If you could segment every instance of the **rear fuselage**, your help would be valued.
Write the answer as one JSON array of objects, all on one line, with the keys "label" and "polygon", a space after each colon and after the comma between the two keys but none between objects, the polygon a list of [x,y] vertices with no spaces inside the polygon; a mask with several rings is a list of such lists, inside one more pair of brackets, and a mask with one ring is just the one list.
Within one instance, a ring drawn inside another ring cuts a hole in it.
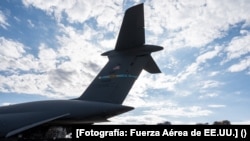
[{"label": "rear fuselage", "polygon": [[0,107],[0,136],[4,136],[11,131],[18,132],[19,128],[21,131],[23,127],[28,129],[30,127],[25,125],[34,125],[32,124],[42,125],[44,122],[47,125],[64,125],[69,124],[67,125],[80,124],[90,124],[98,122],[107,121],[108,118],[128,111],[133,109],[132,107],[122,106],[124,105],[106,103],[86,101],[80,100],[50,100],[48,101],[43,101],[31,102]]}]

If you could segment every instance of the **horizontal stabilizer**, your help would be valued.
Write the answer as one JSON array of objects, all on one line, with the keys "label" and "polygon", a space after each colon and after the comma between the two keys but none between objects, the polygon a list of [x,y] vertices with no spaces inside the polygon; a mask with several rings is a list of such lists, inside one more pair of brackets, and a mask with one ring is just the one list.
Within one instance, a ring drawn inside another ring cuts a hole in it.
[{"label": "horizontal stabilizer", "polygon": [[161,73],[161,72],[155,61],[153,59],[151,55],[149,55],[147,64],[144,66],[144,70],[145,70],[150,73]]}]

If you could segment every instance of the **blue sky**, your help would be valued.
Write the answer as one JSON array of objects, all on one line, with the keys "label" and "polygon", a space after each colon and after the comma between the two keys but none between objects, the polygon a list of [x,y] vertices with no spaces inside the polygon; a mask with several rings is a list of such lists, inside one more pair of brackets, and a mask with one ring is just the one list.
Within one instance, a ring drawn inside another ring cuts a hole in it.
[{"label": "blue sky", "polygon": [[163,72],[159,74],[149,74],[144,71],[137,80],[123,104],[135,107],[133,111],[121,115],[110,119],[111,123],[126,124],[154,124],[169,121],[174,124],[212,123],[215,121],[228,120],[235,124],[250,124],[250,114],[249,110],[250,96],[250,89],[249,85],[250,79],[250,3],[246,0],[208,0],[185,0],[181,1],[153,0],[123,0],[99,0],[93,1],[81,0],[69,1],[29,0],[16,1],[2,0],[0,6],[0,105],[5,105],[31,101],[54,99],[68,99],[80,96],[101,69],[107,63],[107,58],[100,56],[104,51],[113,50],[125,10],[134,5],[144,2],[146,43],[164,46],[164,51],[151,54]]}]

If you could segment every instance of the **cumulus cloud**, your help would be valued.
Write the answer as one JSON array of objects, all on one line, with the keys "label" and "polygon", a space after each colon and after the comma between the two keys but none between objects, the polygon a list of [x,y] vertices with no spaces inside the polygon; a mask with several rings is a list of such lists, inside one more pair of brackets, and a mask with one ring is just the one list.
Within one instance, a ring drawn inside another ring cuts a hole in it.
[{"label": "cumulus cloud", "polygon": [[57,70],[51,70],[49,73],[49,80],[50,80],[52,85],[58,88],[59,88],[63,87],[65,83],[71,83],[71,77],[75,72],[73,71],[71,72],[60,69],[55,69]]},{"label": "cumulus cloud", "polygon": [[248,34],[243,36],[243,37],[241,36],[233,38],[233,39],[226,48],[225,51],[226,49],[227,55],[227,61],[234,59],[236,59],[240,57],[249,53],[250,51],[250,35],[248,32]]},{"label": "cumulus cloud", "polygon": [[[100,56],[101,53],[108,50],[102,50],[98,43],[94,45],[92,41],[101,34],[85,24],[82,31],[81,31],[70,26],[66,26],[58,22],[58,27],[61,34],[56,36],[57,42],[61,47],[53,48],[42,42],[38,47],[38,54],[36,57],[25,50],[30,49],[20,42],[2,37],[0,39],[0,47],[1,61],[1,70],[4,71],[5,75],[1,75],[1,79],[0,83],[2,92],[10,92],[45,95],[52,97],[68,97],[79,96],[94,78],[107,61],[107,58]],[[27,6],[33,6],[45,11],[50,15],[55,17],[60,22],[61,22],[63,13],[65,12],[67,16],[67,20],[70,22],[84,22],[89,15],[90,7],[89,2],[77,1],[70,1],[63,3],[59,1],[47,2],[49,1],[36,1],[24,0],[23,3]],[[97,13],[92,14],[103,14],[107,12],[105,16],[113,13],[113,17],[115,18],[116,9],[120,8],[117,4],[112,3],[116,8],[109,6],[100,9],[104,10],[99,12],[95,9]],[[121,23],[121,21],[107,19],[100,16],[97,20],[101,27],[106,25],[108,21]],[[32,27],[32,23],[29,18],[27,21]],[[107,7],[112,11],[106,10]],[[100,5],[96,2],[96,6]],[[112,48],[108,45],[110,50]]]},{"label": "cumulus cloud", "polygon": [[0,52],[1,56],[4,56],[10,58],[18,58],[22,57],[22,54],[25,53],[24,47],[21,43],[17,42],[14,41],[10,39],[6,39],[5,37],[0,37]]},{"label": "cumulus cloud", "polygon": [[108,59],[99,55],[103,52],[98,48],[88,42],[88,39],[95,35],[90,30],[86,30],[83,34],[74,29],[69,27],[64,27],[60,29],[63,34],[57,37],[58,43],[62,46],[59,48],[51,48],[44,43],[40,43],[37,57],[27,52],[28,48],[20,42],[2,37],[0,39],[0,57],[2,61],[0,62],[2,71],[4,71],[4,75],[0,75],[1,79],[0,84],[2,92],[9,92],[44,95],[46,96],[63,98],[68,97],[74,97],[79,96],[90,83],[100,70],[107,60]]},{"label": "cumulus cloud", "polygon": [[39,67],[40,70],[49,71],[50,69],[54,69],[56,67],[55,63],[56,65],[56,60],[57,54],[53,49],[48,47],[44,44],[42,43],[41,45],[40,43],[38,57],[39,61],[39,65],[40,69]]},{"label": "cumulus cloud", "polygon": [[0,83],[2,92],[7,92],[12,93],[10,92],[17,93],[34,94],[38,94],[47,96],[50,94],[46,93],[43,93],[47,87],[47,80],[46,76],[42,75],[24,74],[23,75],[13,74],[14,75],[6,76],[1,76],[0,74],[1,79]]},{"label": "cumulus cloud", "polygon": [[[71,0],[62,1],[58,0],[53,1],[45,0],[36,0],[38,1],[30,0],[24,0],[22,1],[26,7],[33,6],[42,10],[46,11],[48,14],[54,16],[60,23],[65,17],[69,23],[82,23],[86,21],[88,19],[92,17],[95,17],[99,26],[104,27],[108,27],[106,28],[113,31],[115,28],[117,31],[117,26],[119,26],[121,17],[123,16],[121,15],[122,9],[122,1],[107,1],[103,2],[102,0],[97,1],[93,1]],[[66,15],[66,17],[63,16]]]},{"label": "cumulus cloud", "polygon": [[223,0],[219,2],[215,0],[209,1],[205,1],[205,0],[197,2],[198,1],[165,1],[156,0],[148,2],[150,6],[145,13],[147,13],[146,18],[148,24],[149,30],[151,30],[157,35],[162,35],[162,31],[166,31],[165,37],[164,46],[169,46],[168,50],[180,48],[185,47],[202,47],[207,44],[218,38],[224,37],[230,26],[240,22],[244,21],[249,24],[250,19],[247,13],[249,12],[249,4],[246,0],[234,1],[233,0],[227,1],[223,1]]},{"label": "cumulus cloud", "polygon": [[45,11],[49,14],[54,16],[58,21],[61,21],[64,13],[67,15],[68,21],[73,23],[76,22],[84,22],[87,18],[90,12],[90,5],[88,5],[88,2],[80,0],[64,1],[63,2],[59,0],[52,1],[46,0],[36,0],[38,1],[30,0],[22,0],[23,4],[28,7],[31,6],[41,9]]},{"label": "cumulus cloud", "polygon": [[[35,63],[32,63],[33,57],[34,56],[26,55],[25,47],[26,48],[23,44],[17,41],[15,41],[11,39],[7,39],[4,37],[0,37],[0,58],[2,61],[0,62],[1,68],[0,66],[0,70],[4,71],[5,70],[11,70],[13,71],[18,69],[27,70],[28,70],[36,66]],[[24,57],[25,56],[27,57]],[[33,65],[35,66],[32,66]]]}]

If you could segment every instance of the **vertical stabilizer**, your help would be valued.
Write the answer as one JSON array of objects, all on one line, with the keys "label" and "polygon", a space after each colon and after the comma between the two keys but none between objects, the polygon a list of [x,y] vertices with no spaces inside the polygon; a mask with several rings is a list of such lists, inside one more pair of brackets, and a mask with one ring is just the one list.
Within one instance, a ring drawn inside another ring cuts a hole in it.
[{"label": "vertical stabilizer", "polygon": [[139,76],[142,70],[144,69],[150,73],[160,73],[160,70],[153,59],[150,54],[156,51],[162,50],[163,48],[158,46],[152,45],[145,45],[144,17],[143,4],[139,4],[127,10],[124,17],[119,35],[117,41],[115,49],[111,51],[106,52],[101,55],[108,56],[109,60],[105,66],[82,95],[78,98],[81,100],[95,101],[102,102],[121,104],[124,100],[129,92],[135,81]]},{"label": "vertical stabilizer", "polygon": [[144,44],[145,42],[144,22],[144,13],[143,4],[140,4],[128,9],[125,13],[121,27],[116,44],[115,49],[115,50],[119,51],[128,49],[130,48],[139,47],[139,46]]}]

